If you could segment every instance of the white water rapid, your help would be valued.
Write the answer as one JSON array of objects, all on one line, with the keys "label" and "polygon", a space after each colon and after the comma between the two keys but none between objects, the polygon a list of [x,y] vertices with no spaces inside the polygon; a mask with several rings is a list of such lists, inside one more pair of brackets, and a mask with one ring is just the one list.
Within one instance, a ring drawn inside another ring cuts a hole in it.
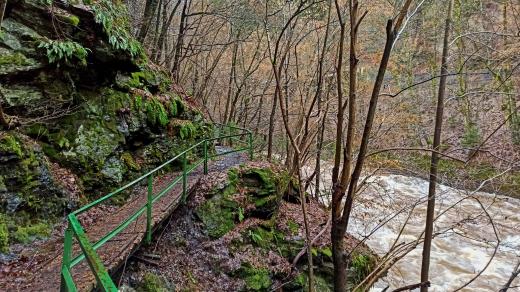
[{"label": "white water rapid", "polygon": [[[488,193],[456,189],[439,184],[437,190],[436,219],[434,229],[435,236],[432,245],[430,272],[431,291],[455,291],[480,273],[478,277],[459,291],[498,291],[508,280],[514,267],[520,260],[520,200]],[[366,243],[380,256],[384,256],[391,248],[403,250],[414,242],[423,231],[426,211],[426,198],[428,187],[428,181],[419,178],[395,175],[372,176],[368,185],[356,199],[348,231],[359,239],[363,239],[368,236]],[[386,276],[373,286],[372,291],[380,291],[389,286],[388,292],[399,287],[420,282],[420,273],[422,246],[422,241],[391,268]],[[516,279],[509,291],[520,291],[520,279]],[[323,183],[330,182],[330,171],[323,171]]]}]

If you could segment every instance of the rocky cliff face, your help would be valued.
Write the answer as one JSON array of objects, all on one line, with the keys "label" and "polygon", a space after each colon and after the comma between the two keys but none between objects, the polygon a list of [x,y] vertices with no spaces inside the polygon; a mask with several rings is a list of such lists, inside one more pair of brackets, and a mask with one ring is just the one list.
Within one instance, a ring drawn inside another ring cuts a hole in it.
[{"label": "rocky cliff face", "polygon": [[125,6],[116,1],[106,0],[67,3],[49,0],[8,0],[5,17],[2,23],[0,35],[0,100],[4,113],[4,121],[0,126],[0,204],[4,219],[10,230],[17,224],[28,224],[39,218],[60,215],[84,202],[98,196],[132,178],[178,152],[186,145],[209,131],[202,115],[185,96],[174,90],[168,75],[148,62],[139,43],[130,36]]}]

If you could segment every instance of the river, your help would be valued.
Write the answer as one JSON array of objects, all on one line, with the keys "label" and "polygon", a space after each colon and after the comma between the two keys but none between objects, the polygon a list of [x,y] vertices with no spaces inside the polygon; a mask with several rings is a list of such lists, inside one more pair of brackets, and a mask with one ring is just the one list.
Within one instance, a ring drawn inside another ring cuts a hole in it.
[{"label": "river", "polygon": [[[439,184],[437,189],[436,220],[433,232],[437,234],[432,243],[430,273],[431,291],[455,291],[476,276],[485,268],[481,275],[459,291],[497,291],[507,282],[515,265],[520,259],[520,200],[490,193],[461,190]],[[347,231],[360,239],[368,238],[365,243],[378,254],[383,257],[392,247],[403,248],[413,245],[424,229],[428,181],[419,178],[397,175],[382,175],[371,177],[356,199],[350,223]],[[389,286],[389,291],[399,287],[420,282],[420,273],[422,246],[422,241],[393,266],[385,276],[370,291],[380,291]],[[324,188],[330,180],[330,168],[322,172]],[[520,286],[520,279],[516,279],[511,286]],[[508,291],[520,291],[518,287]]]}]

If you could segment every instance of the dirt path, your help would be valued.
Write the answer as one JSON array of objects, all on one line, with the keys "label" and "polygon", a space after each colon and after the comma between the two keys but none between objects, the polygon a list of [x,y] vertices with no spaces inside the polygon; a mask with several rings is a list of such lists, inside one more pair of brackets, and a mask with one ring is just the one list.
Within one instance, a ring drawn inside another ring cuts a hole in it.
[{"label": "dirt path", "polygon": [[[19,260],[7,265],[0,264],[0,291],[58,291],[60,287],[60,278],[61,260],[63,249],[63,234],[64,226],[61,226],[61,232],[55,232],[51,238],[30,251]],[[95,208],[80,216],[80,220],[85,229],[91,243],[95,242],[128,218],[146,203],[146,188],[138,187],[134,192],[130,201],[120,208],[103,207]],[[99,249],[98,253],[106,267],[112,270],[123,264],[131,253],[137,249],[144,238],[146,229],[146,216],[144,212],[138,219],[119,234]],[[179,182],[154,205],[152,225],[156,227],[172,213],[180,203],[183,183]],[[83,291],[91,290],[95,283],[95,279],[86,262],[82,261],[71,270],[78,290]],[[209,163],[209,171],[222,171],[246,161],[248,156],[243,153],[231,153]],[[154,179],[154,194],[158,193],[180,174],[178,173],[169,173]],[[188,191],[194,190],[203,174],[203,170],[200,166],[188,176]],[[73,257],[79,254],[79,246],[75,243]],[[228,149],[221,147],[217,147],[217,152],[221,153]]]}]

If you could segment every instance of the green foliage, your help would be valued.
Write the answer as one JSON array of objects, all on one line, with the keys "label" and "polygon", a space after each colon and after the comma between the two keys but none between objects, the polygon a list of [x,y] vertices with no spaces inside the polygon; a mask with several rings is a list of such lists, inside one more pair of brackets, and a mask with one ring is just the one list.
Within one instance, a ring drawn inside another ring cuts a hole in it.
[{"label": "green foliage", "polygon": [[470,123],[465,126],[465,131],[461,141],[461,143],[464,147],[473,148],[479,145],[481,140],[481,138],[478,126],[474,123]]},{"label": "green foliage", "polygon": [[144,275],[144,276],[142,281],[137,288],[136,291],[141,292],[163,292],[169,291],[168,286],[165,280],[161,277],[155,274],[148,272]]},{"label": "green foliage", "polygon": [[354,254],[352,258],[350,263],[350,267],[351,271],[350,276],[352,279],[353,283],[358,283],[362,281],[366,276],[370,274],[371,270],[375,267],[375,260],[372,256],[363,254]]},{"label": "green foliage", "polygon": [[252,241],[256,244],[260,246],[262,243],[263,245],[264,240],[261,235],[260,233],[255,230],[249,230],[248,234]]},{"label": "green foliage", "polygon": [[274,228],[270,227],[259,226],[259,227],[248,229],[248,236],[254,244],[262,248],[267,249],[278,250],[281,255],[286,248],[287,247],[283,246],[288,244],[284,239],[284,234],[280,231]]},{"label": "green foliage", "polygon": [[14,154],[20,158],[24,157],[23,156],[23,152],[20,144],[14,136],[10,134],[6,134],[1,137],[0,138],[0,154]]},{"label": "green foliage", "polygon": [[330,258],[332,258],[332,251],[330,247],[324,247],[326,248],[320,249],[320,253]]},{"label": "green foliage", "polygon": [[245,217],[244,216],[244,209],[241,207],[239,207],[238,210],[238,218],[239,222],[242,222],[243,221]]},{"label": "green foliage", "polygon": [[224,198],[220,195],[216,195],[197,208],[196,213],[203,223],[208,234],[213,238],[219,238],[221,237],[234,228],[236,215],[235,211],[238,207],[237,203],[231,200]]},{"label": "green foliage", "polygon": [[197,130],[196,128],[191,121],[189,121],[184,123],[183,123],[180,128],[179,134],[181,139],[187,139],[191,138],[196,134]]},{"label": "green foliage", "polygon": [[137,171],[141,169],[141,167],[133,158],[132,154],[129,152],[125,152],[121,155],[121,159],[129,169],[136,171]]},{"label": "green foliage", "polygon": [[178,102],[176,99],[171,99],[170,102],[170,113],[172,117],[176,117],[179,113]]},{"label": "green foliage", "polygon": [[142,96],[138,95],[136,95],[134,101],[134,105],[136,110],[141,110],[143,105],[143,103]]},{"label": "green foliage", "polygon": [[68,18],[69,23],[73,25],[74,26],[78,26],[80,22],[80,20],[77,16],[73,15]]},{"label": "green foliage", "polygon": [[72,64],[73,59],[74,60],[78,61],[80,65],[86,66],[86,58],[89,52],[91,52],[89,48],[85,48],[80,44],[74,41],[48,40],[40,42],[38,47],[46,50],[47,57],[50,63],[57,63],[62,61],[66,64]]},{"label": "green foliage", "polygon": [[23,244],[28,243],[36,239],[43,239],[51,235],[51,227],[45,223],[41,222],[33,225],[23,226],[18,226],[16,230],[11,237],[14,242],[23,243]]},{"label": "green foliage", "polygon": [[93,3],[92,8],[95,14],[95,21],[103,26],[104,32],[107,34],[110,45],[115,49],[124,51],[130,53],[133,58],[143,55],[143,50],[141,44],[136,40],[133,37],[130,33],[130,28],[128,20],[128,13],[125,5],[121,1],[101,0]]},{"label": "green foliage", "polygon": [[61,136],[57,142],[58,142],[58,146],[61,148],[69,148],[70,146],[70,142],[66,137],[62,136]]},{"label": "green foliage", "polygon": [[264,268],[255,268],[248,264],[244,264],[241,268],[239,272],[240,277],[245,281],[247,290],[252,291],[267,291],[272,284],[272,281],[270,277],[270,273],[268,269]]},{"label": "green foliage", "polygon": [[153,97],[152,97],[145,102],[145,108],[147,116],[148,121],[153,125],[159,125],[163,127],[167,125],[169,122],[168,114],[163,105],[157,98]]},{"label": "green foliage", "polygon": [[0,213],[0,253],[3,253],[8,251],[9,243],[9,237],[5,215],[4,215]]},{"label": "green foliage", "polygon": [[38,3],[42,4],[40,5],[52,6],[53,2],[53,0],[38,0]]},{"label": "green foliage", "polygon": [[296,235],[298,232],[300,228],[299,224],[291,220],[288,220],[287,225],[288,228],[291,233],[291,234]]}]

